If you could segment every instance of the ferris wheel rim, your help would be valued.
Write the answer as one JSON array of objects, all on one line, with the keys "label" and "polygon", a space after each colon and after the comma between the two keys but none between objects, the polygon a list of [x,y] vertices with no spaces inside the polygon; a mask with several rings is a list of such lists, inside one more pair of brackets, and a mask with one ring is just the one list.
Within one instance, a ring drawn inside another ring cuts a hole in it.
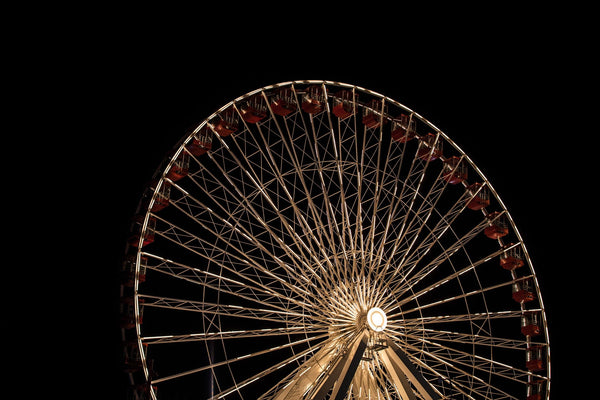
[{"label": "ferris wheel rim", "polygon": [[[285,82],[266,86],[247,93],[227,103],[201,122],[195,129],[178,143],[176,150],[170,158],[165,167],[161,166],[157,171],[159,178],[153,195],[147,208],[142,227],[142,231],[146,231],[150,222],[151,210],[157,199],[160,188],[168,182],[167,173],[195,135],[208,124],[210,120],[217,117],[221,113],[240,102],[253,96],[268,91],[294,85],[325,85],[341,87],[367,93],[394,104],[398,107],[405,110],[435,131],[445,142],[449,144],[467,161],[469,165],[483,181],[500,206],[518,240],[518,244],[522,249],[528,266],[532,273],[532,277],[540,306],[543,322],[545,341],[547,348],[547,392],[549,396],[550,378],[550,350],[545,311],[536,274],[524,242],[510,213],[493,187],[490,182],[463,150],[443,132],[423,117],[402,104],[386,96],[359,86],[332,81],[311,80]],[[136,330],[139,350],[141,354],[146,379],[150,379],[144,356],[141,329],[139,321],[139,298],[138,294],[139,282],[136,277],[135,287]],[[139,276],[139,271],[141,264],[142,251],[139,250],[136,257],[136,276]],[[142,239],[141,235],[137,247],[142,248]],[[151,389],[152,396],[156,397],[152,389]],[[522,306],[522,312],[526,311]]]}]

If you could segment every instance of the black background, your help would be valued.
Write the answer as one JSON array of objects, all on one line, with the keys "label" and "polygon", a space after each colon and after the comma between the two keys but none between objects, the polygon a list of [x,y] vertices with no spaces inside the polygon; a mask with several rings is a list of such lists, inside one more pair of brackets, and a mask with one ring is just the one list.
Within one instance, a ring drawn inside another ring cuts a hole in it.
[{"label": "black background", "polygon": [[125,375],[120,372],[120,330],[118,324],[119,271],[130,221],[145,187],[164,156],[189,129],[230,100],[262,86],[290,80],[321,79],[352,83],[389,96],[424,116],[456,142],[486,175],[508,208],[528,248],[541,288],[549,323],[552,363],[552,399],[573,398],[575,393],[587,392],[585,356],[595,350],[591,290],[586,283],[599,266],[585,255],[590,249],[584,244],[595,228],[593,161],[597,154],[593,128],[581,123],[587,112],[582,106],[590,92],[588,52],[579,46],[580,35],[556,23],[559,14],[539,20],[537,14],[516,18],[506,15],[494,22],[485,16],[470,25],[448,23],[440,30],[433,21],[411,28],[391,17],[370,26],[363,19],[374,20],[376,13],[343,20],[336,16],[309,15],[291,21],[286,17],[270,18],[238,14],[238,21],[208,26],[205,13],[189,33],[173,36],[159,19],[132,23],[126,18],[117,22],[118,30],[108,37],[96,36],[90,45],[95,51],[73,52],[70,99],[75,105],[69,112],[77,113],[73,143],[77,146],[57,168],[71,172],[60,181],[72,192],[65,211],[76,220],[70,254],[76,261],[65,277],[80,279],[82,289],[63,294],[67,306],[66,344],[50,357],[56,361],[68,348],[73,365],[58,373],[78,392],[92,393],[110,398],[124,398]]}]

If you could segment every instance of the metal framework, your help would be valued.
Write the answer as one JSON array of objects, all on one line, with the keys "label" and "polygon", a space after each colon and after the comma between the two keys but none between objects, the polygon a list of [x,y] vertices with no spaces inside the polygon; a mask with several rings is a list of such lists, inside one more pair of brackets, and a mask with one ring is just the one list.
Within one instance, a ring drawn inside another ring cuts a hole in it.
[{"label": "metal framework", "polygon": [[[534,269],[522,239],[510,215],[489,181],[463,151],[446,135],[420,115],[392,99],[357,86],[327,81],[294,81],[261,88],[229,102],[187,134],[159,168],[133,223],[126,267],[131,285],[123,285],[123,340],[134,399],[161,399],[188,392],[196,398],[281,400],[288,399],[548,399],[550,391],[550,352],[544,308]],[[377,331],[367,321],[368,310],[379,307]]]}]

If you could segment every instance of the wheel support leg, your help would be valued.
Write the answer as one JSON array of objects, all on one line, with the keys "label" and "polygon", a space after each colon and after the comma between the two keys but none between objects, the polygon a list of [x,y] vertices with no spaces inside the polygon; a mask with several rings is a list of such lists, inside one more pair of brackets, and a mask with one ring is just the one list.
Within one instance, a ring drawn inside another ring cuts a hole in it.
[{"label": "wheel support leg", "polygon": [[415,367],[402,350],[394,344],[381,352],[381,357],[386,368],[394,380],[402,398],[412,400],[416,399],[412,386],[417,390],[423,399],[428,400],[439,400],[440,396],[434,391],[432,387]]},{"label": "wheel support leg", "polygon": [[[368,333],[365,331],[356,338],[349,346],[348,350],[342,356],[334,355],[335,349],[330,347],[322,349],[307,364],[311,365],[307,371],[303,371],[293,382],[275,396],[275,400],[289,400],[301,398],[305,400],[324,400],[326,397],[331,400],[341,400],[345,397],[363,355],[368,345]],[[401,398],[407,400],[417,400],[415,389],[423,400],[440,400],[440,396],[425,379],[401,349],[397,345],[393,344],[379,351],[379,356],[390,377],[395,385]],[[313,389],[307,389],[314,384]],[[324,367],[328,371],[323,373]],[[307,390],[306,396],[302,397]]]},{"label": "wheel support leg", "polygon": [[[345,396],[366,348],[367,346],[367,336],[365,332],[355,344],[350,352],[349,351],[339,364],[341,367],[335,366],[340,371],[336,374],[332,374],[328,379],[329,381],[334,380],[333,390],[329,399],[336,400],[342,400]],[[322,400],[327,392],[329,391],[325,386],[324,389],[319,392],[320,396],[313,399],[315,400]],[[327,386],[331,387],[331,383],[327,382]]]},{"label": "wheel support leg", "polygon": [[[289,385],[275,396],[274,399],[279,400],[296,400],[300,398],[307,400],[323,400],[331,392],[329,399],[341,400],[345,395],[367,346],[368,340],[368,336],[366,332],[362,332],[354,341],[350,343],[348,350],[341,356],[335,356],[336,349],[332,348],[324,349],[324,352],[318,352],[315,359],[310,361],[311,367],[296,378],[294,382]],[[305,391],[314,384],[315,385],[304,398],[302,397]],[[323,369],[329,364],[328,370],[323,376]]]}]

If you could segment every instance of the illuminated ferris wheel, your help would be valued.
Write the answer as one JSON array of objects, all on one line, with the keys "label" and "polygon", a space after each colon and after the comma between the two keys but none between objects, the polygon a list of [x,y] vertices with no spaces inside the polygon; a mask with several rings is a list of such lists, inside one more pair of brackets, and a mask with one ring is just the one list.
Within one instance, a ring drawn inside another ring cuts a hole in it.
[{"label": "illuminated ferris wheel", "polygon": [[479,169],[450,138],[414,111],[392,99],[358,86],[326,81],[294,81],[261,88],[229,102],[187,134],[160,167],[139,206],[123,264],[122,319],[124,362],[132,386],[130,395],[137,399],[197,398],[267,400],[300,399],[548,399],[550,390],[550,354],[546,319],[539,286],[524,243],[506,207]]}]

